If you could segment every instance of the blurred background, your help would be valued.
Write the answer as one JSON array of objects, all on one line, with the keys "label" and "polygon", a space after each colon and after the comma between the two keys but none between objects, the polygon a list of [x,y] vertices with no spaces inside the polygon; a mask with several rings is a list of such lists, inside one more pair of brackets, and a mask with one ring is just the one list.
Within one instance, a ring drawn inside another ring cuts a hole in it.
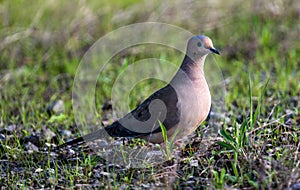
[{"label": "blurred background", "polygon": [[[270,1],[257,0],[249,2],[236,1],[224,2],[218,0],[202,1],[184,0],[166,1],[139,1],[135,0],[89,1],[80,0],[76,1],[60,1],[56,0],[42,1],[32,1],[13,0],[9,1],[2,1],[0,8],[1,17],[0,44],[0,84],[2,99],[1,107],[2,119],[6,123],[21,112],[20,107],[25,107],[33,112],[45,108],[52,100],[61,99],[66,100],[67,112],[71,114],[70,99],[68,93],[61,93],[70,91],[77,66],[85,52],[102,36],[120,27],[139,22],[163,22],[181,27],[195,34],[204,34],[209,36],[213,39],[215,46],[221,50],[223,57],[217,57],[216,61],[220,67],[228,84],[228,89],[227,106],[238,105],[245,108],[244,98],[247,93],[248,76],[250,72],[256,84],[253,91],[254,95],[269,78],[271,81],[270,94],[276,92],[282,99],[287,93],[295,96],[299,90],[299,65],[300,3],[295,0],[284,1],[280,0]],[[97,97],[100,107],[109,96],[112,83],[120,70],[116,67],[110,69],[105,83],[98,89],[101,96]],[[138,56],[143,57],[136,51],[129,52],[114,59],[121,66],[125,62],[136,60]],[[168,56],[169,60],[182,59],[173,52]],[[166,57],[167,52],[156,50],[157,57]],[[142,99],[148,95],[149,91],[142,91]],[[33,103],[33,108],[29,105],[36,100],[39,104]],[[151,47],[149,53],[156,49]],[[137,92],[142,88],[136,88]]]},{"label": "blurred background", "polygon": [[[229,93],[229,103],[232,99],[238,103],[244,102],[243,97],[238,95],[247,93],[246,87],[248,71],[255,75],[254,80],[260,83],[269,78],[273,80],[273,87],[282,90],[278,92],[283,94],[288,92],[295,95],[300,86],[296,81],[299,77],[299,62],[298,58],[299,52],[299,31],[300,3],[295,0],[284,1],[280,0],[270,1],[257,0],[249,2],[236,1],[224,2],[218,0],[202,1],[184,0],[166,1],[139,1],[135,0],[89,1],[80,0],[76,1],[60,1],[56,0],[42,1],[32,1],[12,0],[10,1],[2,1],[0,8],[1,17],[0,46],[1,93],[3,101],[1,108],[4,121],[8,122],[10,117],[5,117],[7,111],[16,111],[25,104],[30,104],[31,100],[40,102],[42,107],[57,96],[71,86],[74,75],[81,58],[91,45],[102,36],[122,26],[134,23],[147,21],[168,23],[181,27],[195,34],[205,34],[212,38],[216,47],[222,51],[222,58],[216,58],[225,78],[232,80],[228,87],[231,91],[236,91],[240,93]],[[99,97],[103,101],[108,95],[105,90],[100,93],[106,95]],[[116,76],[117,70],[112,69],[112,77]],[[10,106],[5,104],[12,101],[16,104]],[[125,60],[119,59],[121,65]],[[7,87],[15,88],[8,91]],[[239,85],[235,83],[244,83],[244,85]],[[107,88],[112,84],[108,83]]]}]

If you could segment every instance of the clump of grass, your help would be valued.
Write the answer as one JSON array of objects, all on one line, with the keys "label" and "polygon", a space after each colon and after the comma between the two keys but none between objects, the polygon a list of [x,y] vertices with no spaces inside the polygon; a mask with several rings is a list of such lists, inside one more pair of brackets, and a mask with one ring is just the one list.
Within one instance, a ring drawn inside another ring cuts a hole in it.
[{"label": "clump of grass", "polygon": [[180,129],[177,129],[170,140],[168,138],[166,128],[160,121],[158,121],[162,134],[164,142],[164,146],[166,147],[161,147],[163,146],[159,145],[158,146],[163,153],[164,153],[166,160],[170,160],[174,157],[174,153],[176,149],[175,146],[176,135],[178,134],[179,130]]}]

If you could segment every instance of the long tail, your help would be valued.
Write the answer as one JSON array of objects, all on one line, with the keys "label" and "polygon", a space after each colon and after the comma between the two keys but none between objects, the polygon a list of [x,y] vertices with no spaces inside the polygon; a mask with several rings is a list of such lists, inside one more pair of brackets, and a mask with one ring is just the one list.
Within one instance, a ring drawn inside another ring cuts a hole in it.
[{"label": "long tail", "polygon": [[85,143],[85,142],[89,142],[94,140],[103,138],[108,136],[107,131],[106,133],[105,129],[100,129],[96,131],[80,137],[67,142],[58,146],[57,145],[57,149],[59,149],[63,148],[67,146],[79,145]]},{"label": "long tail", "polygon": [[144,136],[149,134],[151,133],[140,133],[129,130],[128,129],[123,127],[119,122],[115,122],[109,126],[97,130],[93,132],[78,138],[72,140],[58,146],[57,149],[59,149],[63,148],[67,146],[79,145],[84,143],[85,142],[89,142],[98,139],[104,138],[109,136],[114,137],[137,137]]}]

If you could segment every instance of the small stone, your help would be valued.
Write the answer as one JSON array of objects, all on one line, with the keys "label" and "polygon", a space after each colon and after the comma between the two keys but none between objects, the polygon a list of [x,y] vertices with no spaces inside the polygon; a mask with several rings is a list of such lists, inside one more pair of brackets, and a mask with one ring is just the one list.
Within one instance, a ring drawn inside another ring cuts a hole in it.
[{"label": "small stone", "polygon": [[43,171],[43,169],[39,168],[38,167],[35,171],[35,173],[38,173]]},{"label": "small stone", "polygon": [[54,174],[55,172],[56,171],[52,168],[48,169],[48,171],[50,174]]},{"label": "small stone", "polygon": [[286,125],[290,125],[291,126],[295,124],[295,123],[294,119],[290,118],[286,120],[285,123]]},{"label": "small stone", "polygon": [[48,147],[52,147],[52,144],[51,143],[47,143],[46,141],[45,146]]},{"label": "small stone", "polygon": [[59,114],[63,113],[65,111],[64,102],[61,100],[56,100],[58,101],[54,101],[49,104],[46,109],[47,113],[50,115],[52,115],[52,113]]},{"label": "small stone", "polygon": [[63,113],[65,111],[64,102],[62,100],[58,100],[53,107],[53,111],[57,114]]},{"label": "small stone", "polygon": [[198,161],[199,160],[190,160],[190,166],[194,167],[198,167],[199,166]]},{"label": "small stone", "polygon": [[68,149],[69,153],[69,154],[74,155],[76,152],[72,149]]},{"label": "small stone", "polygon": [[4,134],[0,134],[0,141],[5,141],[6,137]]},{"label": "small stone", "polygon": [[196,182],[194,181],[187,181],[186,183],[189,185],[194,184]]},{"label": "small stone", "polygon": [[296,183],[292,185],[292,190],[300,190],[300,182]]},{"label": "small stone", "polygon": [[60,136],[69,137],[72,135],[72,132],[69,130],[62,130],[60,134],[62,135]]},{"label": "small stone", "polygon": [[12,125],[8,125],[6,129],[7,132],[11,133],[15,131],[16,129],[16,125],[14,124],[10,124]]},{"label": "small stone", "polygon": [[149,189],[151,187],[149,183],[145,184],[141,184],[142,187],[146,189]]},{"label": "small stone", "polygon": [[100,175],[109,177],[111,174],[107,172],[103,172],[103,171],[99,173]]},{"label": "small stone", "polygon": [[121,141],[115,141],[111,144],[114,146],[122,146],[123,144],[123,142]]},{"label": "small stone", "polygon": [[53,132],[53,131],[48,128],[44,129],[44,135],[46,140],[49,141],[54,137],[57,135]]},{"label": "small stone", "polygon": [[51,140],[52,138],[56,136],[56,134],[52,131],[50,130],[52,129],[47,128],[44,130],[44,134],[47,141]]},{"label": "small stone", "polygon": [[33,144],[30,142],[29,142],[25,145],[26,151],[27,149],[29,153],[36,152],[40,151],[39,150],[38,147]]}]

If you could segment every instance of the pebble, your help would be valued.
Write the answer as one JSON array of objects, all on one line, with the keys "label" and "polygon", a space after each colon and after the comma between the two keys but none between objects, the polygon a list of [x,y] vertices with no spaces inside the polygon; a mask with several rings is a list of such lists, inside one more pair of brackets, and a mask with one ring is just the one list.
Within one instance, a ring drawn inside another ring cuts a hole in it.
[{"label": "pebble", "polygon": [[8,125],[6,129],[7,132],[11,133],[15,131],[16,129],[16,125],[14,124],[10,124],[12,125]]},{"label": "pebble", "polygon": [[199,160],[190,160],[190,166],[194,167],[198,167],[199,166],[198,161]]},{"label": "pebble", "polygon": [[72,132],[69,130],[62,130],[60,134],[62,135],[60,136],[69,137],[72,135]]},{"label": "pebble", "polygon": [[300,182],[293,184],[291,189],[294,190],[300,190]]},{"label": "pebble", "polygon": [[39,168],[38,167],[35,171],[35,173],[38,173],[43,171],[43,169]]},{"label": "pebble", "polygon": [[5,141],[6,137],[4,134],[0,134],[0,141]]},{"label": "pebble", "polygon": [[54,137],[57,135],[53,132],[53,131],[48,128],[44,129],[44,135],[46,140],[49,141]]},{"label": "pebble", "polygon": [[27,149],[29,153],[36,152],[40,151],[39,150],[38,147],[33,144],[30,142],[29,142],[25,145],[26,151]]},{"label": "pebble", "polygon": [[58,101],[54,101],[49,104],[46,109],[46,110],[49,115],[53,115],[50,113],[60,114],[64,112],[65,110],[64,102],[61,100],[56,100]]}]

